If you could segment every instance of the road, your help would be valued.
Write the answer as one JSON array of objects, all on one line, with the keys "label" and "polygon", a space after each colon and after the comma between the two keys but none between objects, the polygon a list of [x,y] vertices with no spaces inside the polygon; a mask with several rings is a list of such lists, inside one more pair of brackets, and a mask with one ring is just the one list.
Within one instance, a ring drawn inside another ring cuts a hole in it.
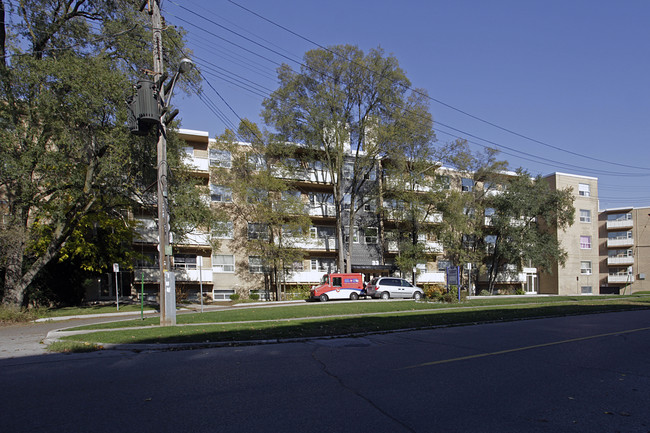
[{"label": "road", "polygon": [[281,432],[650,432],[650,310],[498,323],[296,343],[164,352],[123,352],[103,351],[87,354],[26,356],[0,360],[0,424],[5,432]]}]

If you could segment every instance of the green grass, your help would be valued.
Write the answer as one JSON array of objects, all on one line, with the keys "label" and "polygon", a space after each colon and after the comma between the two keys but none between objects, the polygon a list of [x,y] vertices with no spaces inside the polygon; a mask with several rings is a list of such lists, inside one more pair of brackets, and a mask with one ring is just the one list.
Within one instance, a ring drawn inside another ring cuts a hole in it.
[{"label": "green grass", "polygon": [[493,298],[482,300],[474,300],[458,304],[418,303],[412,301],[392,302],[379,301],[346,303],[330,302],[268,308],[246,308],[206,313],[177,315],[177,324],[191,324],[195,326],[158,327],[159,318],[149,318],[144,321],[139,320],[97,325],[83,329],[101,329],[145,326],[144,329],[123,329],[112,331],[107,330],[88,334],[65,337],[64,341],[80,341],[92,344],[155,343],[193,343],[288,339],[343,335],[372,332],[381,332],[400,329],[413,329],[544,317],[595,313],[650,308],[650,296],[634,296],[588,297]]},{"label": "green grass", "polygon": [[[39,318],[47,318],[79,315],[100,314],[122,312],[141,312],[141,304],[122,304],[121,302],[119,312],[115,304],[68,307],[57,308],[39,309],[36,313]],[[155,310],[155,306],[145,305],[144,308],[145,311]]]},{"label": "green grass", "polygon": [[46,349],[51,352],[72,353],[83,353],[90,352],[103,349],[98,345],[87,342],[71,341],[58,341],[50,344]]}]

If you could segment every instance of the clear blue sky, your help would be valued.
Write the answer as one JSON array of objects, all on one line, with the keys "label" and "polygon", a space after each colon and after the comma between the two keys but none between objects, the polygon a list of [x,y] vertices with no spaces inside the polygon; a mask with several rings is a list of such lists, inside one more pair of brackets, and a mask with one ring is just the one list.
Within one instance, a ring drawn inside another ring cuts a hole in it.
[{"label": "clear blue sky", "polygon": [[523,167],[533,174],[572,173],[599,178],[600,209],[650,204],[650,0],[605,1],[601,0],[490,0],[401,0],[318,0],[232,0],[259,15],[255,15],[226,0],[162,0],[162,13],[168,23],[186,28],[188,43],[205,78],[202,97],[175,95],[183,128],[209,131],[211,138],[245,117],[258,122],[262,99],[277,87],[275,69],[283,62],[298,70],[303,53],[320,45],[352,44],[366,50],[380,46],[398,59],[414,87],[426,89],[432,98],[431,107],[439,142],[444,143],[459,137],[469,139],[475,149],[487,146],[499,148],[512,169]]}]

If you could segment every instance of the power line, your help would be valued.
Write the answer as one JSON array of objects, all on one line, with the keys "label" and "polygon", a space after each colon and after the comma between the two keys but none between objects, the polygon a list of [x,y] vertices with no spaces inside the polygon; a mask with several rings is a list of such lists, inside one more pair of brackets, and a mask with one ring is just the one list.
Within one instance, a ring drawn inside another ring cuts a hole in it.
[{"label": "power line", "polygon": [[[503,131],[518,137],[534,143],[576,156],[598,162],[626,168],[648,171],[650,168],[619,163],[589,156],[547,143],[517,132],[508,128],[506,128],[444,102],[418,90],[408,87],[412,91],[437,103],[459,113],[478,121]],[[243,6],[232,0],[228,0],[228,2],[273,25],[289,33],[334,55],[339,54],[322,45],[314,41],[251,10]]]}]

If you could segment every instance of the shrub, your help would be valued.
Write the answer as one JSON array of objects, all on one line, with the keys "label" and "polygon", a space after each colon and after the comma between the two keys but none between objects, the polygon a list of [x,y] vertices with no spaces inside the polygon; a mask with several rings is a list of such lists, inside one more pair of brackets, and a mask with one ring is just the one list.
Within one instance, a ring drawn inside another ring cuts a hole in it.
[{"label": "shrub", "polygon": [[480,291],[479,295],[482,296],[489,296],[491,295],[489,291],[485,289],[484,289]]},{"label": "shrub", "polygon": [[236,301],[240,299],[240,295],[237,293],[235,293],[230,295],[230,299],[233,301]]},{"label": "shrub", "polygon": [[[259,293],[253,293],[252,291],[249,295],[249,299],[254,301],[258,301],[260,297]],[[231,298],[232,300],[232,296],[231,294]]]},{"label": "shrub", "polygon": [[431,299],[440,300],[440,298],[446,291],[445,287],[441,285],[437,284],[433,284],[433,285],[426,286],[424,290],[424,294],[426,298]]}]

